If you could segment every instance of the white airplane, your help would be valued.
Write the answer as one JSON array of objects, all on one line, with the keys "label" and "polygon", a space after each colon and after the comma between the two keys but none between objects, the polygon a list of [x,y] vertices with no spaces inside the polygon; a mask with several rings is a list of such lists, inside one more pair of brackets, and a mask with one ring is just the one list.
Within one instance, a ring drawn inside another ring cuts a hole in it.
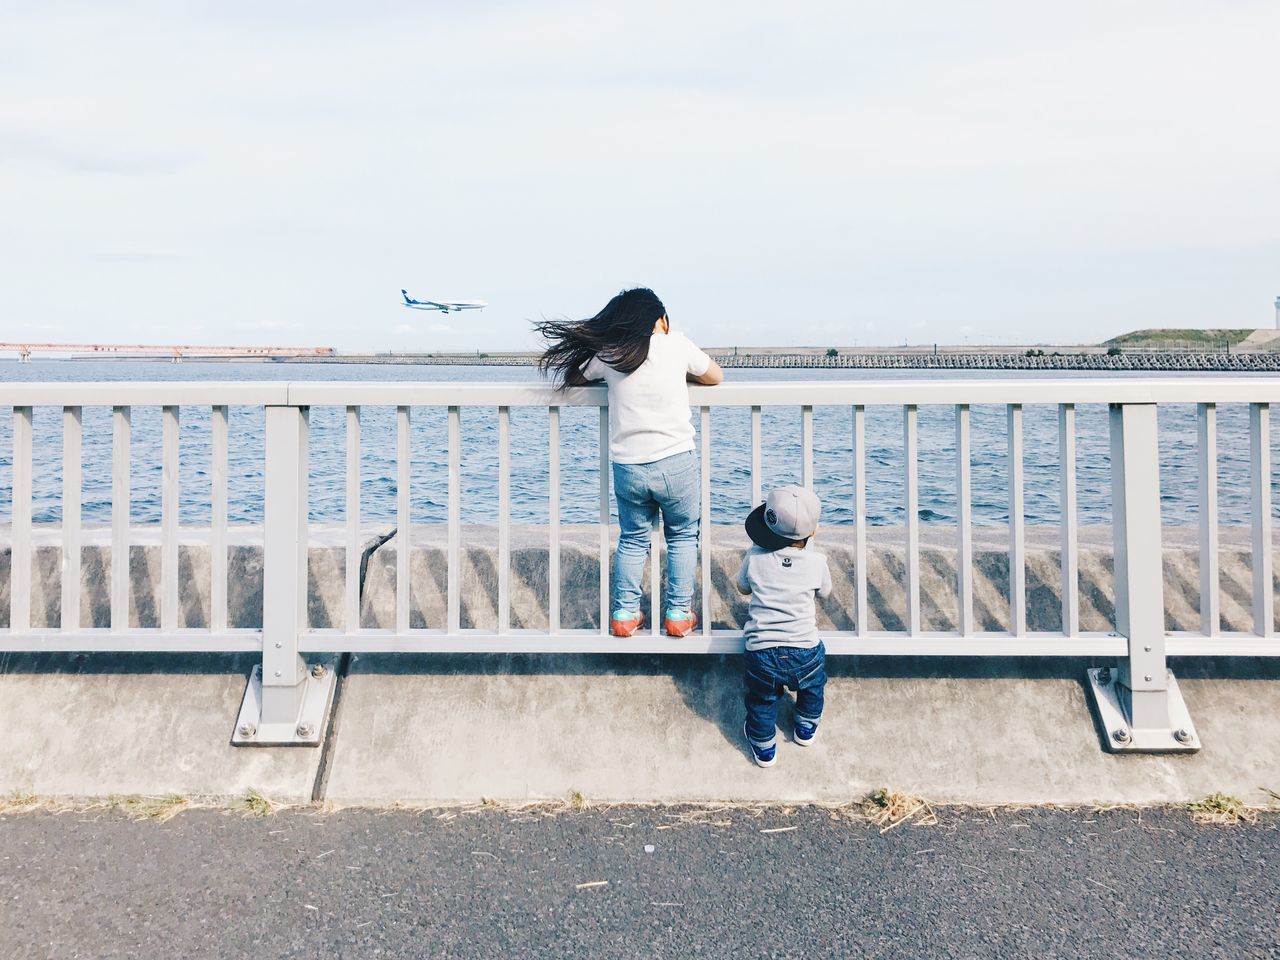
[{"label": "white airplane", "polygon": [[436,310],[446,313],[472,309],[482,309],[487,306],[487,302],[482,300],[435,301],[414,299],[409,296],[406,290],[402,289],[402,294],[405,301],[404,306],[415,309]]}]

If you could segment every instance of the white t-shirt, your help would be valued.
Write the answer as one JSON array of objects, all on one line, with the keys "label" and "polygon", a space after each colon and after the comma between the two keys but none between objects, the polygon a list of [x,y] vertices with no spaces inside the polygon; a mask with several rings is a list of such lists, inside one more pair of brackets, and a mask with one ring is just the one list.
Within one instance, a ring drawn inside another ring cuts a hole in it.
[{"label": "white t-shirt", "polygon": [[594,356],[585,367],[582,373],[587,380],[605,380],[609,390],[610,457],[614,462],[628,464],[648,463],[694,449],[694,434],[688,396],[686,375],[700,376],[708,370],[712,359],[682,333],[652,334],[647,360],[631,374],[622,374]]}]

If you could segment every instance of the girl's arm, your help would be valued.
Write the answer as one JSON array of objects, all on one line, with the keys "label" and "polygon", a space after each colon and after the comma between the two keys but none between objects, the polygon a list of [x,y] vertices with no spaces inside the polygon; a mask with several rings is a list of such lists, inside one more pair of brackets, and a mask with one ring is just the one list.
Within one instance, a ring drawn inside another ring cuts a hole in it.
[{"label": "girl's arm", "polygon": [[603,366],[599,361],[597,356],[592,356],[585,364],[568,368],[565,374],[564,386],[585,386],[604,380]]},{"label": "girl's arm", "polygon": [[699,375],[687,374],[688,381],[706,385],[717,385],[723,382],[724,378],[724,374],[722,369],[714,359],[711,359],[708,368],[703,374]]},{"label": "girl's arm", "polygon": [[586,378],[581,370],[575,367],[570,369],[565,375],[564,384],[571,387],[586,386],[599,381],[590,380]]}]

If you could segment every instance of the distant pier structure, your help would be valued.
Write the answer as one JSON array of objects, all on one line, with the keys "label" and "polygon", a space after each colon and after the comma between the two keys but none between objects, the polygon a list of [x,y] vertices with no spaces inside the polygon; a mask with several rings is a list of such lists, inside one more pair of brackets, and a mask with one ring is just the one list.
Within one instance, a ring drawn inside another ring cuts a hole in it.
[{"label": "distant pier structure", "polygon": [[1280,331],[1280,296],[1277,296],[1275,300],[1275,313],[1276,329]]},{"label": "distant pier structure", "polygon": [[176,363],[186,359],[242,359],[265,358],[271,359],[333,357],[337,351],[330,347],[290,347],[162,345],[82,344],[17,342],[0,342],[0,353],[16,353],[19,362],[30,362],[33,352],[79,355],[106,355],[121,358],[167,358]]}]

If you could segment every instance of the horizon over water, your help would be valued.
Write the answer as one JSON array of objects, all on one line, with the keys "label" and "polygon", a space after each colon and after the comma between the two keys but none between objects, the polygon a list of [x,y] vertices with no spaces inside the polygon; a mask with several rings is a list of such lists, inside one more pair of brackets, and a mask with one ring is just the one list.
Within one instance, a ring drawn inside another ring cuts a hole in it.
[{"label": "horizon over water", "polygon": [[[541,378],[531,367],[105,360],[0,361],[0,381],[144,381],[347,380],[527,383]],[[712,408],[712,518],[715,523],[739,523],[750,507],[750,409]],[[1166,525],[1198,523],[1195,405],[1183,404],[1160,407],[1161,509]],[[867,521],[876,527],[904,522],[901,407],[866,407]],[[954,423],[952,406],[919,406],[919,518],[924,525],[954,523],[956,514]],[[561,408],[561,522],[596,523],[598,516],[598,428],[595,408]],[[976,525],[1005,524],[1008,516],[1008,467],[1004,405],[974,405],[971,410],[973,519]],[[511,412],[511,522],[547,523],[547,416],[544,409],[512,407]],[[849,407],[815,406],[814,411],[814,489],[823,500],[823,523],[848,525],[853,521]],[[461,516],[464,523],[497,523],[497,408],[462,408]],[[345,519],[345,411],[341,406],[316,406],[310,412],[310,518],[313,523],[339,523]],[[1060,523],[1056,405],[1024,405],[1025,518],[1028,525]],[[447,488],[446,416],[443,406],[413,409],[411,510],[414,523],[443,523],[446,518]],[[395,523],[395,408],[366,406],[362,411],[361,520]],[[1109,444],[1105,404],[1076,405],[1078,518],[1081,525],[1111,522]],[[260,523],[262,518],[263,437],[261,408],[230,408],[229,517],[231,523]],[[1149,373],[1035,371],[817,370],[732,369],[726,375],[732,381],[1078,379],[1154,376]],[[1249,522],[1248,413],[1246,405],[1221,405],[1218,412],[1219,516],[1223,525]],[[208,407],[183,407],[181,413],[180,520],[183,525],[208,525],[210,513],[210,420]],[[160,408],[136,407],[132,413],[132,523],[160,522]],[[90,524],[110,521],[111,408],[85,407],[83,413],[83,520]],[[54,524],[60,520],[61,410],[38,406],[34,413],[33,521]],[[798,407],[765,407],[762,412],[762,489],[800,480],[800,432]],[[0,416],[0,523],[11,520],[12,417]],[[1271,443],[1274,451],[1280,425],[1273,416]],[[1153,375],[1177,379],[1197,374],[1169,373]],[[1273,456],[1272,489],[1280,478]],[[1280,499],[1273,498],[1273,513],[1280,519]]]}]

